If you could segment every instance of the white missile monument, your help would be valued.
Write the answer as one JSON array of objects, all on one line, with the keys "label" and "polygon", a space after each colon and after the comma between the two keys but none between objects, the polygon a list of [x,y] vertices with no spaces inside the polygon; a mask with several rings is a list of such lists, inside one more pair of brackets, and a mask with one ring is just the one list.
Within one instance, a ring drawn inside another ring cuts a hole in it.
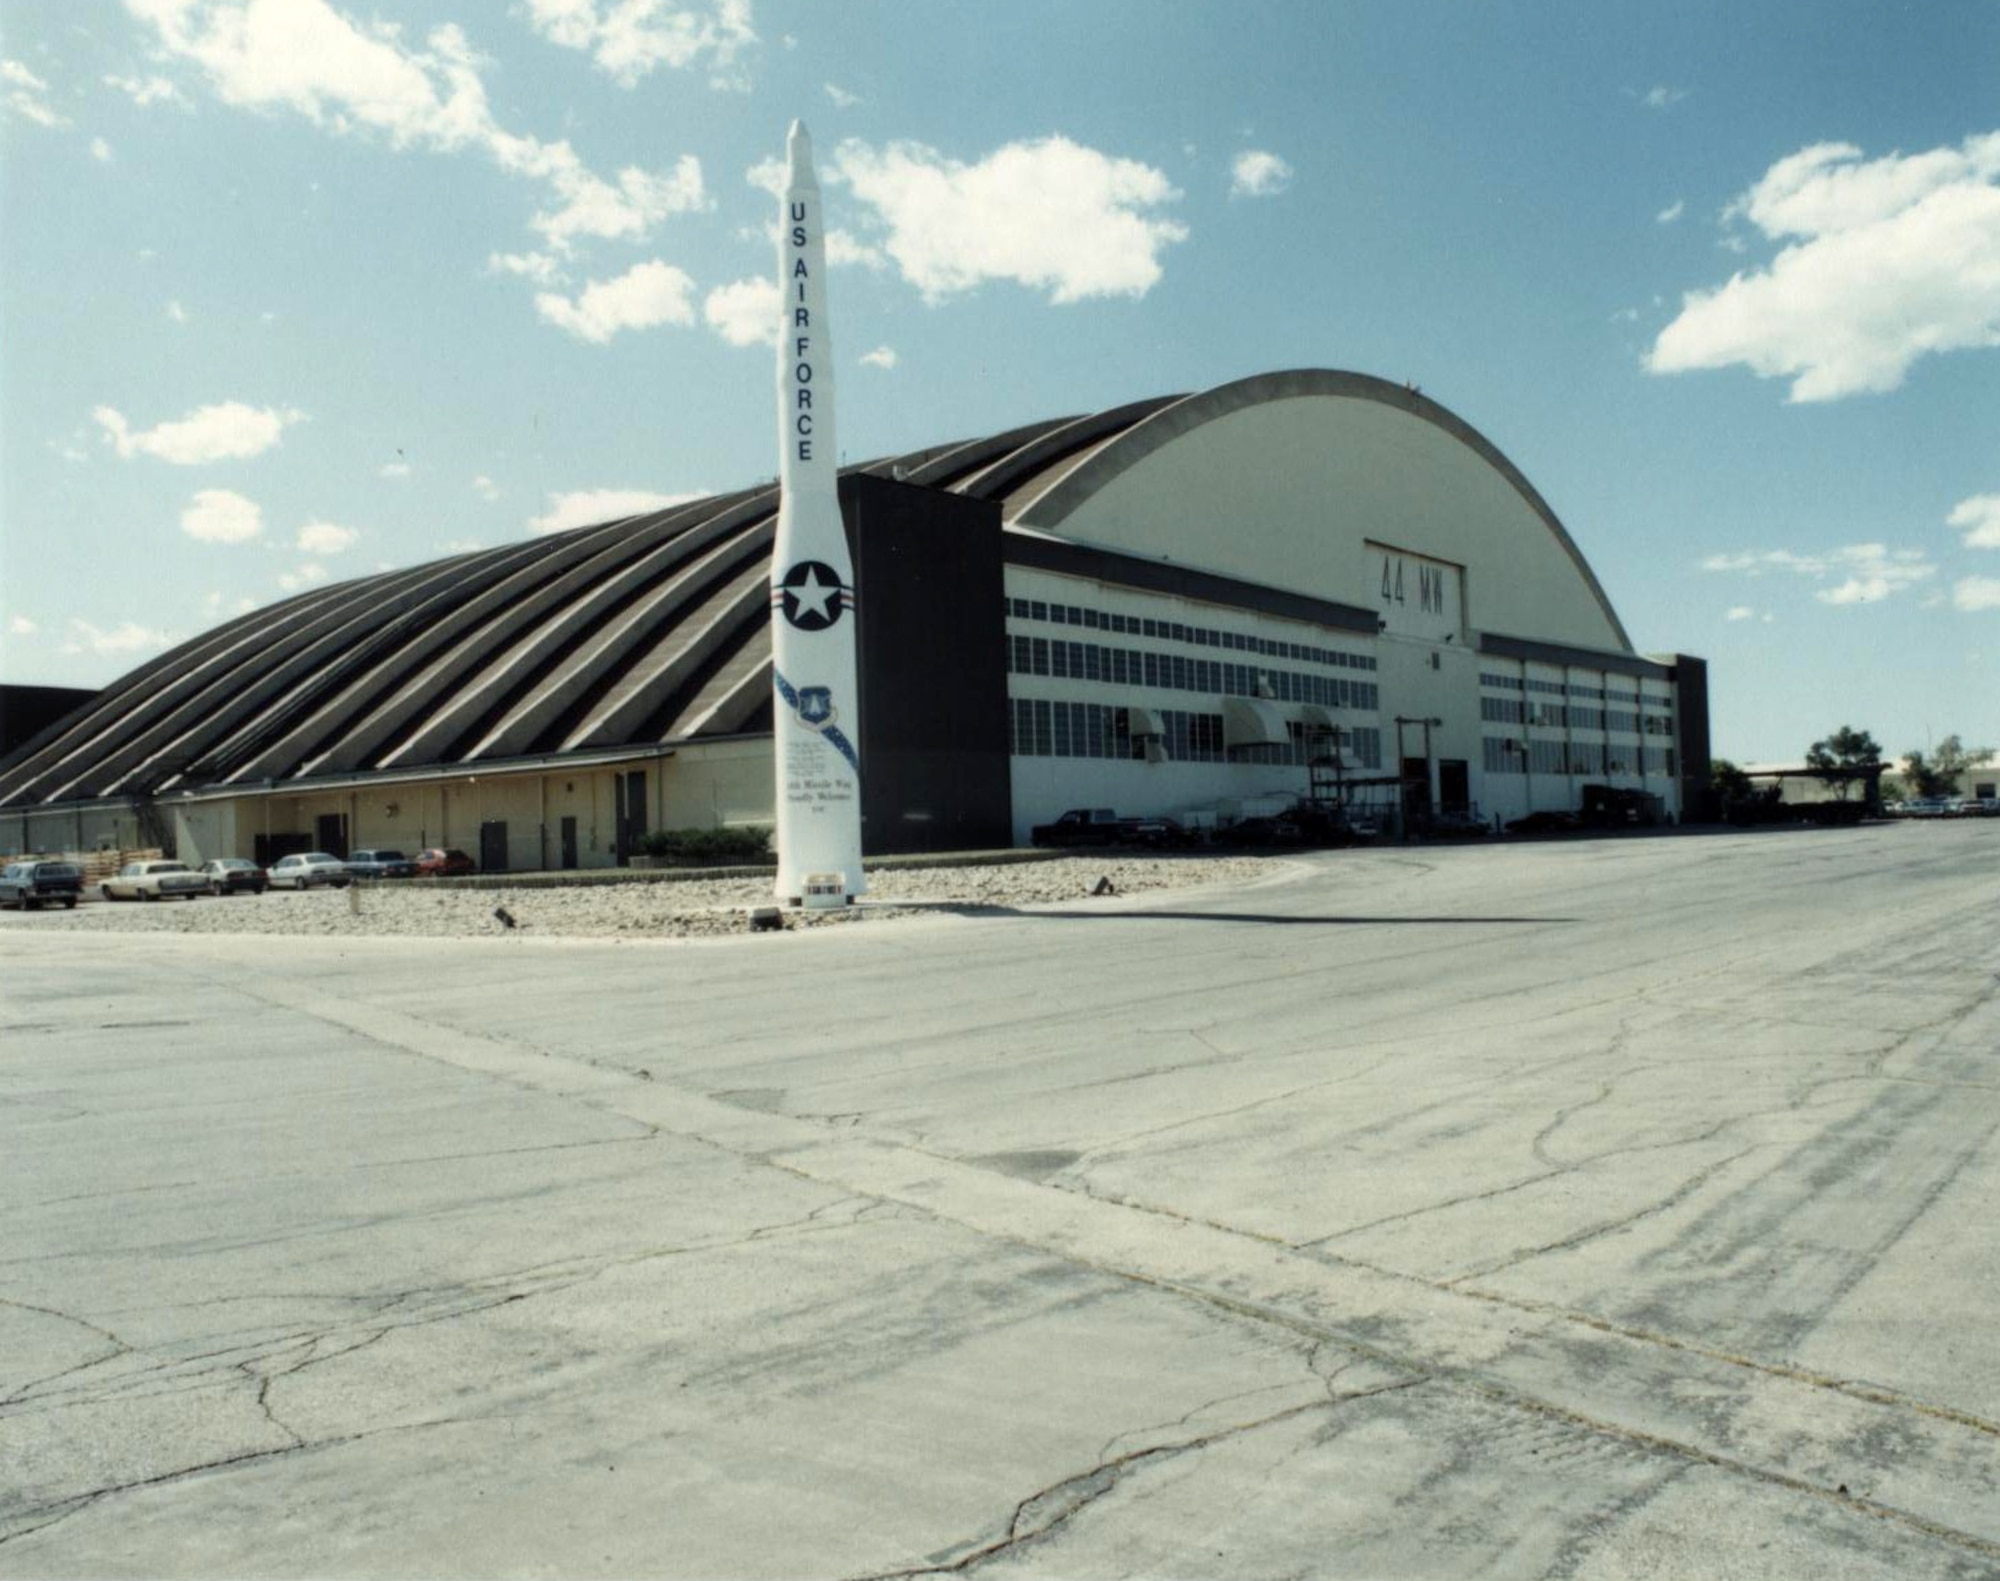
[{"label": "white missile monument", "polygon": [[777,898],[806,906],[842,905],[863,892],[855,593],[837,491],[838,452],[834,434],[832,346],[827,324],[822,206],[806,128],[795,120],[788,136],[788,176],[782,200],[779,254],[780,317],[777,368],[780,502],[773,555],[771,593],[775,742]]}]

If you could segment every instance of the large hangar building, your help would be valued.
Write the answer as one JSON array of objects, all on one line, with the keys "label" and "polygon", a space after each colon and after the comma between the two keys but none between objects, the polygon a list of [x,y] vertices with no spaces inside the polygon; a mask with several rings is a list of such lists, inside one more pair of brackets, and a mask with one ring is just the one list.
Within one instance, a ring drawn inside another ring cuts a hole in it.
[{"label": "large hangar building", "polygon": [[[864,843],[869,854],[1006,845],[1073,805],[1177,816],[1231,812],[1324,786],[1407,810],[1502,818],[1578,807],[1586,783],[1657,795],[1669,816],[1692,804],[1709,759],[1704,662],[1635,652],[1603,588],[1562,524],[1521,472],[1467,423],[1410,388],[1347,372],[1278,372],[848,468],[840,485],[858,584]],[[369,846],[460,845],[493,871],[618,865],[648,829],[771,822],[773,789],[769,591],[776,490],[770,486],[316,589],[216,627],[132,672],[0,763],[0,849],[169,848],[185,859]]]}]

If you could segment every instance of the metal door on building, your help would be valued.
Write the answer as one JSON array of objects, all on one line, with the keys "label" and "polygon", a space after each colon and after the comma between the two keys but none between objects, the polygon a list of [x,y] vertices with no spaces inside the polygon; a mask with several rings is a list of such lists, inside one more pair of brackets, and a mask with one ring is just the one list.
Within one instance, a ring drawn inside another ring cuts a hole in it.
[{"label": "metal door on building", "polygon": [[479,864],[482,872],[505,872],[509,870],[507,825],[505,821],[487,821],[480,824],[479,841]]},{"label": "metal door on building", "polygon": [[1438,764],[1440,810],[1445,814],[1468,814],[1471,810],[1469,766],[1466,760],[1440,760]]},{"label": "metal door on building", "polygon": [[316,819],[316,833],[317,849],[344,860],[349,853],[348,834],[348,821],[345,814],[320,814]]},{"label": "metal door on building", "polygon": [[579,865],[578,826],[576,817],[565,815],[560,820],[560,867],[565,870],[576,869]]},{"label": "metal door on building", "polygon": [[621,866],[637,850],[639,843],[648,832],[646,772],[642,770],[614,775],[615,801],[615,854]]},{"label": "metal door on building", "polygon": [[1432,807],[1428,760],[1421,757],[1404,757],[1401,766],[1404,816],[1406,828],[1415,828],[1422,825],[1430,816]]},{"label": "metal door on building", "polygon": [[270,867],[286,855],[308,852],[317,849],[308,835],[295,832],[283,832],[272,834],[258,834],[253,837],[252,858],[259,866]]}]

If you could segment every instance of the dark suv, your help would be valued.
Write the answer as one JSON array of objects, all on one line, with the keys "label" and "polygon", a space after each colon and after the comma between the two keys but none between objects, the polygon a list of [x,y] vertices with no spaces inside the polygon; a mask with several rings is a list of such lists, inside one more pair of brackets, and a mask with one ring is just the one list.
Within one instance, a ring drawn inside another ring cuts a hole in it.
[{"label": "dark suv", "polygon": [[0,874],[0,905],[15,905],[24,910],[38,909],[44,903],[59,902],[71,910],[78,904],[83,884],[83,873],[76,864],[63,861],[31,859],[8,863]]},{"label": "dark suv", "polygon": [[348,873],[351,877],[370,879],[409,878],[417,875],[416,864],[400,850],[386,849],[363,849],[350,852],[345,860]]}]

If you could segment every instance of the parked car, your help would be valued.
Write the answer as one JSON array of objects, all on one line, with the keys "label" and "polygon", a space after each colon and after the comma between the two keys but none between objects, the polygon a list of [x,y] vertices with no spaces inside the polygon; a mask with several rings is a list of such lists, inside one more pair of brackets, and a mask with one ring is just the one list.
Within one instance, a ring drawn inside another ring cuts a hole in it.
[{"label": "parked car", "polygon": [[247,858],[214,858],[202,864],[199,870],[207,879],[210,893],[217,896],[245,892],[262,894],[267,887],[268,877],[263,867]]},{"label": "parked car", "polygon": [[176,897],[192,900],[209,892],[208,881],[205,875],[176,860],[162,859],[146,859],[127,863],[118,873],[103,880],[101,888],[106,900],[132,900],[155,901]]},{"label": "parked car", "polygon": [[1122,817],[1110,808],[1078,808],[1067,810],[1051,823],[1033,827],[1030,841],[1037,846],[1065,847],[1130,844],[1159,846],[1178,842],[1180,829],[1172,820],[1159,817]]},{"label": "parked car", "polygon": [[1505,826],[1508,833],[1528,835],[1573,833],[1583,828],[1582,821],[1577,814],[1565,810],[1543,809],[1507,822]]},{"label": "parked car", "polygon": [[1468,810],[1441,811],[1432,813],[1418,822],[1418,828],[1425,837],[1435,839],[1469,839],[1486,837],[1493,833],[1492,825],[1477,814]]},{"label": "parked car", "polygon": [[1219,831],[1216,839],[1227,845],[1264,847],[1297,845],[1303,841],[1299,826],[1289,819],[1259,815],[1238,819]]},{"label": "parked car", "polygon": [[414,862],[400,850],[384,848],[356,849],[346,859],[346,867],[351,877],[373,879],[409,878],[417,875],[417,868]]},{"label": "parked car", "polygon": [[467,853],[456,848],[427,848],[419,853],[415,860],[418,876],[444,877],[470,875],[476,871],[476,865]]},{"label": "parked car", "polygon": [[24,911],[36,909],[46,903],[59,903],[72,910],[77,905],[83,885],[82,871],[76,864],[55,860],[26,859],[7,864],[0,872],[0,905],[15,905]]},{"label": "parked car", "polygon": [[268,882],[272,888],[309,889],[315,887],[348,885],[351,880],[346,864],[325,851],[287,854],[269,869]]}]

